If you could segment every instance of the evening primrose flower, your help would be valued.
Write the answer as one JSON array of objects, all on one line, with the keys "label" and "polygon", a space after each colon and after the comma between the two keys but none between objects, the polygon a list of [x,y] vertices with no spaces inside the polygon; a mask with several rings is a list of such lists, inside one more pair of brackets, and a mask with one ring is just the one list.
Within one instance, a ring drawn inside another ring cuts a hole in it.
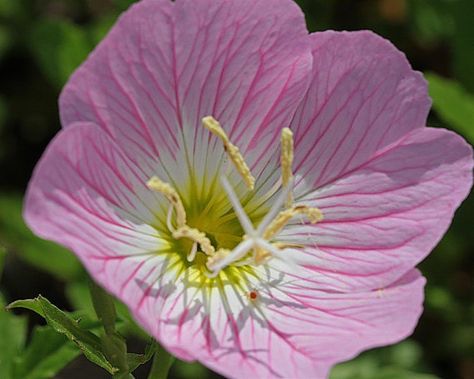
[{"label": "evening primrose flower", "polygon": [[35,233],[70,248],[81,260],[93,278],[127,305],[138,323],[179,359],[196,360],[229,377],[259,377],[324,378],[333,364],[353,357],[364,349],[394,343],[410,335],[422,311],[424,278],[413,268],[432,250],[452,221],[454,211],[469,192],[472,182],[472,150],[459,136],[447,130],[424,127],[430,106],[424,79],[390,43],[370,32],[325,32],[308,35],[302,13],[291,0],[143,0],[124,13],[108,35],[70,79],[60,98],[62,129],[45,152],[34,173],[26,196],[25,219]]}]

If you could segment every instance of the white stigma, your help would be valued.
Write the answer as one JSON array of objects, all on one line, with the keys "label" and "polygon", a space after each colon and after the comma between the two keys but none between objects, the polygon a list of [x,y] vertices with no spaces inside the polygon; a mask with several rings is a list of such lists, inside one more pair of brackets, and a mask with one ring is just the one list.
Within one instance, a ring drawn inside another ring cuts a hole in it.
[{"label": "white stigma", "polygon": [[287,260],[281,250],[269,243],[263,236],[265,231],[279,213],[287,198],[292,188],[292,181],[285,186],[267,214],[259,225],[256,230],[250,220],[231,185],[225,177],[221,177],[221,183],[231,203],[245,233],[245,239],[240,243],[226,256],[208,268],[216,275],[220,271],[231,264],[243,258],[253,249],[259,248],[264,250],[275,257],[283,259],[289,263],[293,263]]}]

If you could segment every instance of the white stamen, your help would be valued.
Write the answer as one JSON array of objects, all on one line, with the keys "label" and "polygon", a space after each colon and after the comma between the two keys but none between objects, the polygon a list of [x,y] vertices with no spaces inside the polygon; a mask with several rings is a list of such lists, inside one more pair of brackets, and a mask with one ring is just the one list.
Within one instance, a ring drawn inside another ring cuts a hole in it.
[{"label": "white stamen", "polygon": [[255,242],[261,248],[271,253],[272,257],[278,258],[279,259],[290,265],[294,269],[298,269],[298,265],[296,260],[291,258],[291,255],[287,254],[285,254],[285,251],[278,248],[261,238],[257,238]]},{"label": "white stamen", "polygon": [[232,187],[226,178],[223,175],[221,178],[221,183],[228,196],[229,199],[240,222],[242,227],[249,238],[250,237],[255,237],[255,230],[251,222],[240,203],[238,198]]},{"label": "white stamen", "polygon": [[[215,260],[212,265],[207,267],[213,272],[207,277],[215,277],[223,269],[229,265],[242,266],[254,263],[258,264],[256,254],[257,250],[263,250],[269,254],[269,258],[274,257],[292,266],[293,268],[298,269],[298,261],[291,255],[285,254],[285,251],[272,244],[263,237],[267,229],[277,216],[288,197],[288,195],[291,190],[293,184],[293,180],[288,181],[288,185],[284,186],[280,194],[265,217],[256,231],[248,217],[231,185],[225,177],[221,177],[221,182],[224,189],[245,232],[246,238],[226,256]],[[251,249],[254,249],[252,256],[240,262],[236,262],[245,257]]]},{"label": "white stamen", "polygon": [[252,247],[255,243],[254,239],[249,238],[245,240],[235,247],[230,254],[218,262],[212,267],[208,267],[214,272],[212,273],[217,273],[224,268],[230,264],[244,257]]},{"label": "white stamen", "polygon": [[[289,185],[285,187],[260,225],[256,231],[241,204],[233,188],[225,177],[221,177],[221,182],[223,187],[227,194],[237,216],[246,234],[247,238],[242,242],[228,255],[213,266],[208,268],[215,274],[227,266],[243,258],[253,247],[260,246],[273,255],[275,253],[281,258],[281,253],[278,249],[262,239],[262,236],[265,230],[279,212],[286,199],[291,188],[292,182],[288,183]],[[241,263],[243,265],[249,262],[250,258]],[[252,262],[256,257],[252,257]]]},{"label": "white stamen", "polygon": [[273,204],[270,210],[266,215],[259,225],[256,232],[257,236],[261,236],[263,233],[275,218],[277,216],[288,197],[288,195],[292,187],[293,183],[294,182],[290,181],[287,186],[283,187],[282,191]]},{"label": "white stamen", "polygon": [[239,262],[234,262],[233,265],[237,267],[240,267],[250,265],[254,263],[255,258],[253,256]]},{"label": "white stamen", "polygon": [[254,207],[259,206],[263,204],[278,192],[282,184],[282,181],[281,176],[273,185],[268,191],[259,197],[257,202],[254,204]]},{"label": "white stamen", "polygon": [[171,233],[175,232],[175,228],[173,227],[171,219],[172,219],[172,215],[174,207],[172,206],[174,205],[170,205],[169,209],[168,210],[167,216],[166,223],[168,229]]}]

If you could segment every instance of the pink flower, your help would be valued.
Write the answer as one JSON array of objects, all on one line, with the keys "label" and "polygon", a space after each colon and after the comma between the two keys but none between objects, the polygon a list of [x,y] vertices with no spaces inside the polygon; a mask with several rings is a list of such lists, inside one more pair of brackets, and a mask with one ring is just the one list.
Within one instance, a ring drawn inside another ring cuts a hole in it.
[{"label": "pink flower", "polygon": [[369,348],[394,343],[411,334],[422,311],[424,279],[414,267],[432,250],[450,225],[455,210],[469,192],[472,182],[472,150],[459,136],[447,130],[424,127],[430,104],[423,75],[413,71],[403,54],[385,40],[369,32],[327,32],[308,35],[302,13],[291,0],[143,0],[125,13],[100,45],[70,79],[60,98],[62,129],[46,151],[34,173],[26,198],[25,219],[37,235],[65,245],[77,254],[95,280],[128,305],[136,320],[174,355],[185,360],[197,360],[228,377],[326,377],[331,366]]}]

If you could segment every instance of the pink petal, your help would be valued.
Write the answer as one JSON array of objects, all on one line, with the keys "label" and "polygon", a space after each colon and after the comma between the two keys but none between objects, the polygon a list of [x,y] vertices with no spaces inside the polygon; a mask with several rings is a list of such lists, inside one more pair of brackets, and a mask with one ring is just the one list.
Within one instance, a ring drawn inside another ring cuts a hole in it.
[{"label": "pink petal", "polygon": [[[286,267],[283,272],[276,268],[258,270],[260,279],[248,274],[240,287],[224,282],[221,289],[184,285],[178,280],[172,292],[161,297],[158,284],[154,295],[145,300],[142,307],[136,313],[144,326],[174,354],[183,359],[190,360],[197,359],[226,377],[239,378],[247,377],[270,378],[324,378],[335,363],[349,359],[365,349],[397,342],[411,334],[422,311],[424,279],[415,269],[397,283],[387,288],[375,291],[344,294],[323,292],[311,281],[301,277],[303,269],[297,275],[285,273]],[[246,291],[256,290],[259,298],[253,303],[246,295]],[[192,284],[193,274],[185,276]]]},{"label": "pink petal", "polygon": [[[187,152],[196,154],[195,149],[205,151],[210,139],[209,132],[201,126],[202,116],[212,115],[221,122],[235,143],[245,150],[258,140],[260,147],[270,145],[283,125],[288,124],[305,92],[312,59],[303,14],[291,0],[223,0],[164,1],[144,0],[131,7],[120,19],[106,38],[72,77],[63,92],[60,100],[62,124],[66,127],[75,121],[93,121],[109,134],[131,159],[141,166],[154,168],[157,158],[166,153],[183,162],[184,157],[176,156],[176,152],[187,144]],[[200,160],[190,157],[190,164],[198,165]]]},{"label": "pink petal", "polygon": [[60,243],[75,252],[95,278],[115,294],[122,292],[132,279],[140,278],[140,272],[160,262],[164,259],[156,254],[162,244],[155,229],[148,225],[156,220],[153,212],[162,206],[155,197],[145,186],[145,181],[140,180],[141,173],[131,170],[124,156],[113,142],[94,124],[78,123],[60,132],[49,146],[36,168],[28,189],[25,203],[24,216],[29,227],[39,236]]},{"label": "pink petal", "polygon": [[[282,332],[282,338],[274,343],[275,347],[279,346],[278,356],[274,357],[275,362],[293,362],[282,377],[310,377],[323,378],[333,364],[352,358],[364,350],[375,347],[395,343],[411,335],[422,312],[423,292],[425,280],[416,270],[412,270],[398,282],[384,289],[369,292],[339,293],[322,292],[318,287],[303,278],[292,282],[276,284],[274,289],[270,290],[267,311],[270,326]],[[311,374],[310,361],[314,368],[313,375]],[[289,347],[281,347],[285,342]]]},{"label": "pink petal", "polygon": [[391,43],[368,31],[361,32],[324,32],[311,35],[314,60],[313,69],[313,78],[306,96],[299,108],[291,126],[295,134],[295,169],[305,180],[306,187],[318,188],[333,181],[355,169],[368,160],[375,154],[395,142],[413,129],[424,127],[431,102],[427,94],[426,83],[421,74],[413,71],[406,59]]},{"label": "pink petal", "polygon": [[452,132],[423,127],[429,103],[424,81],[419,74],[412,71],[404,56],[389,43],[369,32],[344,33],[326,32],[313,35],[313,50],[315,61],[312,84],[292,126],[296,133],[295,148],[298,186],[296,198],[298,202],[315,206],[323,210],[324,220],[315,226],[293,226],[280,234],[282,240],[304,243],[309,242],[301,255],[315,272],[315,278],[324,288],[348,291],[374,289],[390,284],[426,257],[449,227],[455,210],[467,195],[472,185],[472,149],[464,140]]},{"label": "pink petal", "polygon": [[385,151],[376,155],[351,173],[301,199],[303,203],[311,204],[320,208],[325,216],[323,222],[314,226],[295,226],[282,234],[281,238],[291,240],[311,237],[314,245],[304,249],[314,261],[309,265],[318,273],[317,279],[328,288],[343,290],[373,289],[388,285],[427,256],[449,227],[456,209],[469,192],[472,185],[472,149],[458,135],[442,129],[418,128]]}]

